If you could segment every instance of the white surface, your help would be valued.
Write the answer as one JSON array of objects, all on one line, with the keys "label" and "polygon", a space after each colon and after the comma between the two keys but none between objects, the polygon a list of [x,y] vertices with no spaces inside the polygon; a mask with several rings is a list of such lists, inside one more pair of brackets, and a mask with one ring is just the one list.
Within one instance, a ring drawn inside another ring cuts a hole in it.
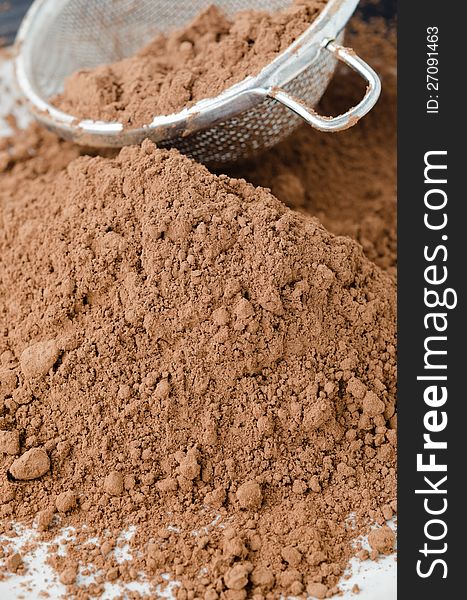
[{"label": "white surface", "polygon": [[[66,587],[60,583],[58,576],[46,562],[49,543],[41,543],[32,551],[27,552],[23,557],[26,568],[26,575],[14,575],[0,582],[0,600],[17,600],[21,598],[39,598],[40,592],[47,592],[51,600],[66,599]],[[353,559],[347,573],[351,578],[342,580],[339,587],[346,592],[341,596],[342,600],[395,600],[397,596],[396,587],[396,556],[381,557],[377,562],[369,561],[361,562],[357,559]],[[140,580],[123,586],[116,584],[106,583],[104,592],[101,596],[101,600],[111,600],[121,595],[125,596],[125,591],[137,591],[142,594],[147,594],[148,598],[154,598],[154,593],[142,575]],[[0,536],[0,540],[8,552],[21,552],[22,547],[38,537],[35,530],[16,527],[17,537]],[[125,545],[114,550],[114,555],[119,565],[132,558],[128,546]],[[63,527],[53,542],[57,543],[73,537],[73,529]],[[78,575],[76,585],[85,585],[90,583],[99,572],[95,568],[91,576]],[[173,598],[172,591],[177,588],[177,583],[172,583],[162,592],[159,588],[157,597]],[[121,541],[130,540],[135,530],[131,528],[120,536]],[[354,584],[358,584],[361,591],[356,595],[350,592]],[[88,543],[95,541],[90,539]],[[0,561],[0,565],[5,561]]]},{"label": "white surface", "polygon": [[[12,576],[0,582],[0,600],[37,599],[41,592],[46,592],[52,600],[66,598],[66,587],[60,583],[57,575],[46,563],[48,544],[42,543],[36,549],[25,554],[24,561],[27,569],[24,576]],[[340,598],[344,600],[393,600],[397,599],[396,584],[396,560],[394,556],[380,558],[377,562],[367,561],[362,563],[357,559],[353,559],[349,572],[352,576],[339,585],[346,592]],[[27,120],[23,110],[15,102],[16,91],[13,82],[13,72],[11,62],[5,59],[5,56],[0,54],[0,135],[5,135],[12,132],[1,117],[13,111],[22,126]],[[123,588],[118,585],[107,583],[101,600],[110,600],[127,591],[149,592],[149,587],[142,577],[141,582],[134,582]],[[10,549],[18,551],[37,536],[35,531],[17,527],[17,537],[9,538],[0,535],[0,540]],[[116,557],[121,563],[130,558],[127,549],[120,548]],[[62,530],[57,540],[62,540],[72,535],[70,528]],[[92,578],[79,575],[77,583],[88,584]],[[355,583],[362,589],[358,595],[353,594],[350,590]],[[163,597],[171,597],[171,591],[176,585],[172,584]],[[129,530],[124,534],[123,538],[131,536],[133,531]],[[0,573],[4,561],[0,560]],[[148,597],[155,597],[148,593]]]}]

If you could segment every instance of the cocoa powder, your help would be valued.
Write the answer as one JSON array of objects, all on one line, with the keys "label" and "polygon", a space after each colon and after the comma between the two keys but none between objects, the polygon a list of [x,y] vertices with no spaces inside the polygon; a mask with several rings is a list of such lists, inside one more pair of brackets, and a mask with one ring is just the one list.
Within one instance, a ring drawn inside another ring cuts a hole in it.
[{"label": "cocoa powder", "polygon": [[[254,160],[229,170],[230,175],[244,177],[256,185],[271,188],[273,193],[293,209],[310,213],[317,217],[327,229],[338,235],[347,235],[360,242],[368,258],[395,275],[396,255],[396,187],[397,137],[396,114],[397,100],[396,77],[396,33],[382,18],[364,22],[354,18],[351,23],[346,43],[375,68],[382,80],[382,95],[375,107],[357,126],[334,135],[318,132],[305,125],[298,129],[290,138]],[[364,89],[359,78],[347,69],[342,69],[332,82],[319,107],[320,113],[327,115],[341,114],[361,99]]]},{"label": "cocoa powder", "polygon": [[237,13],[230,18],[214,5],[210,6],[183,29],[167,35],[160,35],[135,55],[109,65],[78,71],[66,80],[63,93],[52,100],[60,109],[78,118],[121,122],[130,128],[149,124],[155,116],[174,113],[192,105],[202,99],[216,96],[227,88],[249,76],[255,75],[297,39],[318,15],[326,4],[326,0],[295,0],[292,4],[281,11],[271,12],[250,10]]},{"label": "cocoa powder", "polygon": [[[360,549],[353,542],[375,522],[382,525],[395,513],[395,394],[394,179],[392,138],[387,136],[394,109],[390,72],[393,43],[390,35],[376,42],[374,26],[356,24],[351,43],[371,62],[376,47],[385,63],[385,96],[375,112],[343,136],[328,137],[305,128],[297,133],[298,151],[289,140],[268,155],[269,167],[259,161],[235,169],[252,180],[272,175],[267,185],[302,212],[289,210],[266,190],[224,175],[216,176],[174,151],[160,151],[148,142],[106,158],[56,139],[36,126],[3,143],[0,155],[0,344],[1,516],[5,532],[10,521],[36,525],[45,539],[54,538],[62,525],[74,525],[77,535],[50,558],[71,597],[100,596],[106,582],[132,582],[145,572],[153,589],[167,572],[182,585],[174,590],[178,598],[276,598],[283,594],[324,598],[334,594],[348,559]],[[343,73],[322,106],[332,109],[353,99],[354,80]],[[372,556],[391,551],[395,539],[385,526],[371,535]],[[131,540],[132,561],[117,561],[120,533],[132,524],[137,528]],[[93,584],[86,585],[77,577],[83,569],[100,569]],[[24,480],[14,464],[34,465],[36,478]],[[24,569],[22,557],[13,552],[8,557],[9,570]],[[330,234],[310,213],[317,214],[330,230],[359,239],[365,249],[351,239]]]}]

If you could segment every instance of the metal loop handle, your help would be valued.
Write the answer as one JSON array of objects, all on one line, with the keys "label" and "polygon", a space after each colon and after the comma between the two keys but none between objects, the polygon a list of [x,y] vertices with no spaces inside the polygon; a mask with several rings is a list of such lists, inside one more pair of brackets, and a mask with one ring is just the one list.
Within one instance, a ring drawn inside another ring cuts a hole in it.
[{"label": "metal loop handle", "polygon": [[267,95],[292,110],[317,130],[330,132],[342,131],[353,126],[374,107],[380,95],[381,89],[381,82],[374,70],[351,49],[336,44],[331,40],[326,40],[323,44],[323,48],[333,54],[336,58],[350,67],[367,81],[367,88],[365,96],[360,103],[350,109],[345,113],[336,117],[329,117],[321,116],[299,99],[289,94],[281,88],[274,87],[267,90]]}]

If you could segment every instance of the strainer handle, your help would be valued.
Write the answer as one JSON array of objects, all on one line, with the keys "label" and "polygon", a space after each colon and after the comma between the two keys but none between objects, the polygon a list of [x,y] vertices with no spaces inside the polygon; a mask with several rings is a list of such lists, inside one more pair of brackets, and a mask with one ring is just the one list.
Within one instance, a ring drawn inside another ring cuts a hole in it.
[{"label": "strainer handle", "polygon": [[336,117],[326,117],[320,115],[312,108],[299,99],[291,95],[279,87],[273,87],[267,91],[267,95],[290,109],[301,117],[313,127],[321,131],[333,132],[345,130],[353,126],[375,106],[381,91],[381,82],[376,72],[351,49],[335,44],[333,40],[325,40],[323,44],[324,50],[330,52],[339,60],[347,65],[359,74],[368,82],[365,96],[360,102],[345,113]]}]

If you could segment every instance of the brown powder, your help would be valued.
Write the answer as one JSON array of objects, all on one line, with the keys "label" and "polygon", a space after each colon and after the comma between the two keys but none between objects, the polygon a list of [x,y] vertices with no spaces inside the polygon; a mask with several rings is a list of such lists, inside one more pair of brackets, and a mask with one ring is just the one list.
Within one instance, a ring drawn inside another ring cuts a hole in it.
[{"label": "brown powder", "polygon": [[327,0],[294,0],[292,5],[278,12],[242,11],[229,18],[215,6],[209,7],[183,29],[166,36],[158,36],[136,55],[111,64],[79,71],[66,80],[63,94],[54,99],[54,103],[62,110],[79,118],[112,121],[118,121],[131,128],[150,123],[156,115],[171,114],[191,105],[202,99],[216,96],[224,90],[249,76],[255,75],[297,39],[318,15]]},{"label": "brown powder", "polygon": [[12,478],[19,481],[24,480],[30,480],[39,478],[46,474],[50,468],[50,461],[46,451],[41,448],[31,448],[14,460],[11,464],[8,473]]},{"label": "brown powder", "polygon": [[[144,553],[141,566],[153,574],[169,571],[176,577],[176,566],[182,564],[184,586],[245,590],[256,567],[269,567],[277,593],[308,584],[334,587],[350,553],[349,543],[357,531],[344,525],[346,517],[355,510],[358,532],[394,495],[394,384],[395,370],[394,291],[391,279],[369,262],[354,241],[329,235],[316,220],[289,211],[268,193],[243,182],[214,176],[174,151],[159,151],[147,142],[140,148],[126,148],[114,159],[81,157],[59,174],[19,184],[7,174],[2,191],[2,296],[4,368],[14,371],[18,384],[4,400],[3,428],[21,431],[21,457],[3,459],[3,472],[16,481],[36,479],[26,486],[4,480],[4,486],[14,486],[17,495],[5,508],[20,520],[32,521],[38,511],[54,503],[72,525],[89,524],[87,535],[109,529],[116,537],[124,524],[140,525],[133,544]],[[227,530],[207,527],[219,510]],[[201,549],[191,531],[208,528]],[[166,540],[158,535],[170,524],[179,530]],[[367,395],[375,396],[378,410],[365,411]],[[203,565],[208,571],[201,582],[195,574]],[[357,386],[366,392],[362,401],[354,391]],[[37,354],[38,343],[47,350]]]},{"label": "brown powder", "polygon": [[372,530],[368,536],[368,540],[371,548],[379,553],[385,554],[389,554],[394,550],[395,538],[395,534],[389,527],[385,526],[380,528]]},{"label": "brown powder", "polygon": [[[382,95],[374,109],[355,127],[335,135],[318,132],[306,125],[297,130],[290,138],[254,160],[229,170],[230,175],[243,177],[255,184],[271,188],[274,195],[296,210],[307,212],[319,218],[327,229],[338,235],[347,235],[359,241],[368,257],[386,270],[395,274],[396,256],[396,186],[397,139],[396,114],[397,99],[396,80],[396,33],[382,20],[376,19],[368,23],[353,19],[351,23],[352,33],[347,36],[347,43],[375,68],[382,80]],[[346,68],[336,76],[318,108],[323,115],[340,114],[358,101],[364,92],[357,76]]]},{"label": "brown powder", "polygon": [[[85,152],[34,127],[3,145],[0,197],[0,347],[2,383],[0,430],[18,433],[21,456],[35,448],[46,452],[52,469],[37,479],[22,483],[7,475],[18,455],[1,454],[1,512],[5,530],[9,521],[36,522],[46,538],[55,536],[61,523],[77,526],[77,540],[66,543],[66,558],[53,553],[51,559],[72,596],[85,597],[75,583],[79,563],[103,570],[85,592],[99,596],[106,581],[131,582],[143,570],[155,586],[167,572],[181,582],[178,598],[276,598],[281,594],[331,596],[353,551],[350,544],[375,521],[381,524],[395,511],[395,325],[393,278],[367,260],[356,242],[329,234],[315,219],[288,210],[266,191],[223,176],[218,178],[175,152],[158,151],[150,144],[124,150],[115,158],[76,157]],[[365,252],[389,270],[394,263],[393,245],[380,242],[380,226],[361,228],[365,206],[393,240],[394,191],[393,154],[384,133],[394,111],[393,95],[386,93],[370,128],[362,133],[368,118],[346,136],[339,151],[336,136],[329,137],[303,129],[298,154],[287,141],[268,156],[284,175],[293,175],[303,211],[318,208],[332,229],[366,239]],[[120,531],[134,523],[138,529],[131,541],[133,561],[119,563],[115,555]],[[352,99],[353,81],[343,75],[326,102],[335,106]],[[384,528],[373,540],[374,551],[388,551],[392,542]],[[351,42],[368,49],[374,33],[366,25]],[[370,162],[373,179],[364,179],[364,160],[376,155],[389,158],[377,171],[377,161]],[[381,193],[366,200],[365,191],[379,182]],[[244,173],[262,174],[258,163],[244,167]],[[389,57],[392,43],[383,40],[380,46]],[[98,545],[83,545],[95,533]]]}]

